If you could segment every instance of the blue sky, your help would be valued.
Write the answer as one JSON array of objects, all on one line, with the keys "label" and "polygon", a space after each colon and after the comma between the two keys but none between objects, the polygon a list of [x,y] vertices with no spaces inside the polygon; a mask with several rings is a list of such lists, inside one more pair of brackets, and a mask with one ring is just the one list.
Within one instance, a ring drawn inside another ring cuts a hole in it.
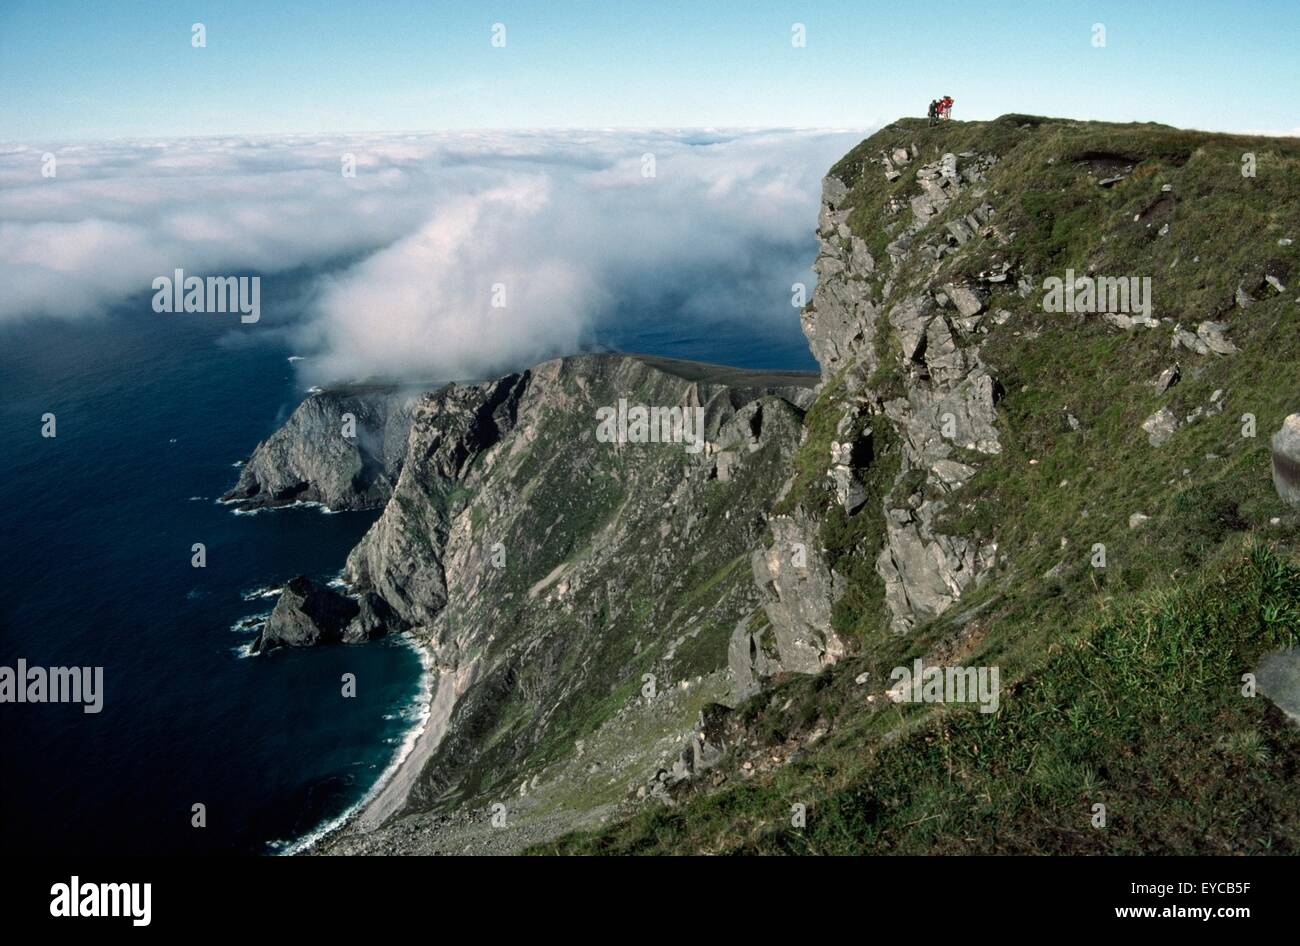
[{"label": "blue sky", "polygon": [[[836,0],[667,2],[366,2],[362,3],[176,2],[4,2],[0,6],[0,139],[28,143],[107,137],[488,128],[764,126],[866,128],[905,114],[920,114],[933,95],[953,94],[956,118],[988,118],[1010,111],[1116,120],[1148,120],[1220,130],[1288,130],[1300,127],[1300,2],[1164,2],[871,3]],[[206,25],[207,48],[191,47],[191,23]],[[792,47],[791,26],[806,25],[807,47]],[[491,46],[492,26],[506,26],[506,47]],[[1093,23],[1105,25],[1106,47],[1092,45]]]}]

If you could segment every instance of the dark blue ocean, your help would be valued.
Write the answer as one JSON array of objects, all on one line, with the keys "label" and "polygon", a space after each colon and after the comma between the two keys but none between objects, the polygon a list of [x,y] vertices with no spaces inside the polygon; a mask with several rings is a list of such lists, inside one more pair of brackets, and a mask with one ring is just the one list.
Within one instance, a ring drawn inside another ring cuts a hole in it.
[{"label": "dark blue ocean", "polygon": [[[0,842],[7,852],[108,854],[275,853],[355,806],[394,758],[420,707],[421,661],[401,640],[241,657],[252,634],[231,629],[241,619],[270,610],[274,598],[246,600],[248,594],[302,573],[328,581],[376,515],[291,509],[240,516],[213,501],[236,480],[236,462],[279,425],[305,395],[277,330],[296,315],[266,300],[298,298],[308,276],[263,279],[263,322],[240,327],[237,316],[154,314],[146,294],[98,319],[46,320],[0,329],[0,466],[5,524],[0,549],[0,664],[104,667],[104,710],[93,716],[74,704],[0,706]],[[604,332],[592,342],[614,348],[759,368],[814,369],[793,309],[787,325],[763,333],[735,323],[693,327],[669,312]],[[57,437],[41,437],[41,416],[50,411],[57,417]],[[207,568],[191,567],[191,545],[206,544]],[[343,699],[341,677],[356,674],[357,697]],[[206,805],[206,827],[191,826],[194,804]]]}]

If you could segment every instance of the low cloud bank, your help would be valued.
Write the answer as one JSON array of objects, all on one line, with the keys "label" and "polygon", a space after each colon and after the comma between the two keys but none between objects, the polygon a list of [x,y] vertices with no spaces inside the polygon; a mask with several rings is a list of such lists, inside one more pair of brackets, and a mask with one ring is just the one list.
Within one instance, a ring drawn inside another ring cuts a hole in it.
[{"label": "low cloud bank", "polygon": [[[320,269],[304,318],[288,328],[307,359],[298,366],[315,381],[380,376],[416,379],[481,376],[575,349],[612,325],[671,317],[691,320],[695,329],[730,320],[762,329],[793,318],[790,284],[814,282],[810,267],[821,175],[862,133],[810,131],[566,131],[116,142],[56,148],[52,157],[30,146],[0,149],[0,319],[93,317],[148,290],[153,279],[177,269],[199,275]],[[276,299],[264,295],[262,307],[275,324]]]}]

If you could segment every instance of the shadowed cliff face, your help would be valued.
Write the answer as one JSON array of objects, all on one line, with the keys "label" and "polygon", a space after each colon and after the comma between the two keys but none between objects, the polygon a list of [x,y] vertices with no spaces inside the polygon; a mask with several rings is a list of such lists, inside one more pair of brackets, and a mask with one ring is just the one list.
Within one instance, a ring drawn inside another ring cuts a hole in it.
[{"label": "shadowed cliff face", "polygon": [[[346,577],[352,594],[362,601],[379,599],[392,614],[390,629],[405,629],[428,644],[435,668],[436,746],[428,746],[420,777],[411,780],[409,806],[446,808],[455,801],[495,799],[531,778],[541,785],[560,762],[632,703],[666,713],[653,738],[638,734],[615,757],[589,761],[559,786],[568,794],[597,765],[600,785],[588,787],[596,799],[621,800],[674,758],[671,742],[693,726],[697,691],[716,699],[728,696],[727,648],[733,629],[761,600],[749,563],[790,465],[816,376],[754,372],[654,358],[596,355],[559,359],[489,383],[455,384],[399,402],[392,391],[316,395],[254,453],[235,492],[269,505],[283,501],[278,484],[301,480],[295,496],[330,496],[339,505],[363,506],[392,477],[382,514],[348,559]],[[363,489],[343,489],[364,453],[351,445],[334,446],[343,409],[363,419],[371,433],[407,428],[403,452],[389,451],[385,471]],[[640,438],[633,408],[676,411]],[[437,687],[456,692],[456,699],[438,699]]]},{"label": "shadowed cliff face", "polygon": [[243,508],[271,507],[299,502],[318,503],[332,510],[375,508],[386,503],[405,457],[405,446],[410,423],[409,407],[415,391],[387,386],[359,386],[318,393],[304,400],[283,426],[258,446],[242,469],[238,482],[221,500]]},{"label": "shadowed cliff face", "polygon": [[[455,709],[456,723],[430,762],[414,800],[429,804],[446,792],[472,793],[498,782],[539,775],[551,761],[642,690],[648,673],[662,690],[723,669],[728,632],[756,597],[745,566],[797,441],[807,388],[785,383],[772,396],[761,385],[733,386],[686,379],[630,358],[590,357],[551,361],[518,377],[466,393],[453,388],[416,406],[407,463],[386,511],[349,560],[349,577],[360,588],[375,588],[429,641],[441,670],[452,672],[473,665],[475,681]],[[597,411],[620,403],[699,409],[706,446],[694,453],[686,443],[602,443],[597,438]]]}]

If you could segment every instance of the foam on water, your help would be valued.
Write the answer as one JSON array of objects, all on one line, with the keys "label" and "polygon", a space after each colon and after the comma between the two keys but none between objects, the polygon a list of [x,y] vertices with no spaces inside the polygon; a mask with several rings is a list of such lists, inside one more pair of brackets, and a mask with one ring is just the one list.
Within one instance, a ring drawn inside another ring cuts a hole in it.
[{"label": "foam on water", "polygon": [[403,736],[384,739],[389,743],[398,743],[398,747],[387,765],[364,796],[342,813],[324,822],[298,839],[292,841],[278,840],[267,844],[273,853],[290,856],[306,851],[326,836],[342,827],[352,816],[366,807],[388,783],[413,750],[423,732],[429,717],[434,676],[433,659],[427,649],[404,635],[393,640],[398,644],[410,648],[419,659],[421,668],[418,692],[398,714],[399,718],[410,718],[413,722]]}]

